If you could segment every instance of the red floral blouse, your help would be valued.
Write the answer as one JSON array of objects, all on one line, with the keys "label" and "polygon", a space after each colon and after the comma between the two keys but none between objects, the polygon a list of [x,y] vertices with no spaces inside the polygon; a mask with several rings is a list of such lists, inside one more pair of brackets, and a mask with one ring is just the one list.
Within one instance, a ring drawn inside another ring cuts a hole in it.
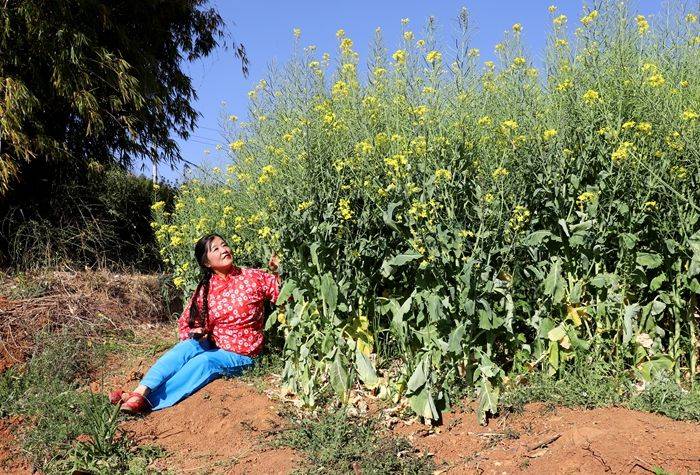
[{"label": "red floral blouse", "polygon": [[[257,356],[263,348],[263,327],[264,301],[269,300],[276,302],[279,292],[279,280],[277,276],[255,269],[234,267],[231,273],[224,277],[215,274],[211,277],[208,298],[209,314],[205,331],[211,335],[218,348],[249,356]],[[190,331],[188,324],[190,307],[192,300],[191,298],[178,322],[180,340],[186,340]],[[198,299],[200,310],[203,299],[201,290]]]}]

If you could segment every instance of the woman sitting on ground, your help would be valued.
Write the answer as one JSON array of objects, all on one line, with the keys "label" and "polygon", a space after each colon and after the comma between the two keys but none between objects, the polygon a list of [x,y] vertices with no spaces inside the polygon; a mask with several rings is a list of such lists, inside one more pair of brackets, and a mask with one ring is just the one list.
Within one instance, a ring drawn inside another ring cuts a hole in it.
[{"label": "woman sitting on ground", "polygon": [[250,268],[241,268],[234,265],[230,249],[226,242],[215,233],[201,238],[195,245],[195,257],[200,267],[202,276],[193,295],[178,321],[180,342],[158,359],[149,370],[133,392],[113,391],[110,395],[110,401],[115,404],[121,403],[121,410],[130,413],[143,413],[172,406],[220,376],[238,375],[247,367],[253,364],[253,358],[259,354],[263,347],[263,319],[265,301],[276,302],[279,292],[278,259],[273,255],[268,265],[272,273]]}]

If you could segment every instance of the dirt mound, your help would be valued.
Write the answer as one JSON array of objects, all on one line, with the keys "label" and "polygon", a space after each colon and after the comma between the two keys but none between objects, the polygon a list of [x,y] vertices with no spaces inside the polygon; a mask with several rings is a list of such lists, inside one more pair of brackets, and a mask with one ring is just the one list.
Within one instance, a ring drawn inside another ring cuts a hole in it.
[{"label": "dirt mound", "polygon": [[172,312],[179,311],[177,293],[170,289],[170,295],[174,298],[164,298],[162,291],[163,286],[157,275],[119,274],[103,271],[86,271],[77,272],[51,271],[13,275],[0,275],[0,371],[25,360],[33,350],[34,336],[43,331],[54,332],[67,325],[85,335],[94,336],[105,332],[118,330],[136,322],[156,322],[168,318]]},{"label": "dirt mound", "polygon": [[562,408],[552,409],[543,404],[528,404],[522,414],[513,414],[493,419],[486,428],[479,425],[473,412],[458,412],[445,414],[443,427],[429,430],[417,424],[395,426],[395,432],[405,436],[418,448],[434,454],[436,462],[444,462],[448,473],[483,473],[487,474],[520,473],[555,473],[559,474],[582,473],[653,473],[656,466],[672,473],[700,473],[700,424],[672,420],[658,415],[633,411],[622,408],[605,408],[590,410]]},{"label": "dirt mound", "polygon": [[123,426],[134,440],[141,444],[154,444],[165,448],[169,455],[157,461],[157,467],[174,469],[178,472],[221,473],[289,473],[294,469],[299,459],[291,449],[270,447],[268,443],[283,426],[283,419],[276,413],[274,404],[263,394],[239,380],[216,380],[198,392],[173,407],[153,413],[145,417],[126,422]]}]

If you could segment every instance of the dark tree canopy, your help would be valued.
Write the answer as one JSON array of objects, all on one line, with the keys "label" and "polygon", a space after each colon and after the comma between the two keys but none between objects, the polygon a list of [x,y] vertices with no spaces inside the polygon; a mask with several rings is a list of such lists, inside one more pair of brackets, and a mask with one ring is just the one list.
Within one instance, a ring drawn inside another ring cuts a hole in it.
[{"label": "dark tree canopy", "polygon": [[[126,167],[139,157],[175,163],[180,157],[174,134],[186,139],[198,116],[191,103],[196,96],[189,77],[181,70],[182,60],[193,60],[205,56],[225,40],[224,23],[218,12],[207,6],[207,0],[0,0],[0,195],[6,192],[13,181],[29,179],[38,166],[58,161],[75,165],[79,162],[117,163]],[[233,51],[242,61],[245,74],[247,63],[243,46],[233,43]]]}]

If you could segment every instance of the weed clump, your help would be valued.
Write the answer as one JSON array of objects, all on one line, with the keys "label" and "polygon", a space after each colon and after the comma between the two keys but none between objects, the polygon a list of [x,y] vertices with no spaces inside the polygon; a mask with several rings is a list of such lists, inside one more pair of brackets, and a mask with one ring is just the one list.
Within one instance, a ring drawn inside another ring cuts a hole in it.
[{"label": "weed clump", "polygon": [[356,419],[349,417],[345,411],[328,411],[316,416],[306,416],[292,421],[292,427],[281,435],[277,444],[305,452],[308,458],[307,473],[345,473],[384,474],[388,473],[421,474],[433,473],[434,463],[427,456],[417,453],[407,440],[384,434],[379,429],[376,422],[370,419]]}]

